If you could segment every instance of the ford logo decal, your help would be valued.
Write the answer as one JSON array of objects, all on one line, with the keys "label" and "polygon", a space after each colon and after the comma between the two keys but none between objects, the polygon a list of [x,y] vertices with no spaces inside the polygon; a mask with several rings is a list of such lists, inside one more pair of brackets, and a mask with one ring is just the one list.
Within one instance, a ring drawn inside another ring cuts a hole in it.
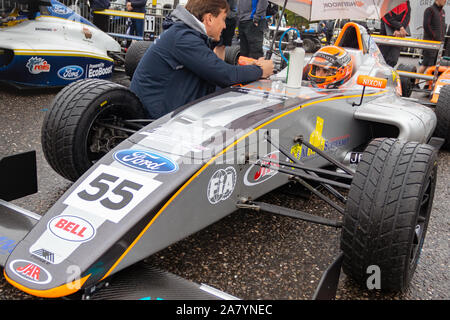
[{"label": "ford logo decal", "polygon": [[156,173],[169,173],[177,171],[178,167],[177,163],[173,161],[167,157],[154,152],[145,151],[137,150],[121,150],[114,153],[114,159],[126,166],[139,170],[147,172]]},{"label": "ford logo decal", "polygon": [[58,70],[57,74],[59,78],[66,80],[74,80],[78,79],[83,76],[85,70],[81,67],[76,65],[69,65],[71,66],[66,66]]}]

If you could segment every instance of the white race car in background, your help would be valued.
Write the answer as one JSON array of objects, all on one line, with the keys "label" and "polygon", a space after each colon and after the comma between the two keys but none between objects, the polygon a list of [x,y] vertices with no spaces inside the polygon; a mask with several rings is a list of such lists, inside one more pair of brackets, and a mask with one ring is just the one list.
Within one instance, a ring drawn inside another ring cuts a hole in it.
[{"label": "white race car in background", "polygon": [[[0,17],[0,81],[9,83],[16,86],[34,86],[43,87],[64,86],[74,81],[85,78],[100,78],[105,79],[111,77],[114,67],[114,61],[113,56],[121,52],[120,44],[107,34],[95,27],[92,23],[58,1],[54,0],[15,0],[6,2],[3,13]],[[11,7],[6,7],[7,3]]]}]

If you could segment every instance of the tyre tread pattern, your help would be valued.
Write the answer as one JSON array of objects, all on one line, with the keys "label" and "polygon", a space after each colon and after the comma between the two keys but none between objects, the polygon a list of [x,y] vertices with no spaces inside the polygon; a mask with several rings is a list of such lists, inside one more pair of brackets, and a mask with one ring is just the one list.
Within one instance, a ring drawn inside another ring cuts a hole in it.
[{"label": "tyre tread pattern", "polygon": [[348,198],[341,241],[341,248],[344,253],[343,271],[364,286],[367,278],[367,267],[371,265],[379,265],[381,272],[381,281],[382,289],[395,290],[403,290],[409,281],[405,276],[405,270],[408,270],[411,238],[413,237],[416,214],[416,209],[419,204],[421,191],[425,182],[424,177],[429,169],[429,161],[435,161],[435,151],[433,147],[415,142],[402,142],[396,139],[375,139],[367,147],[353,179]]}]

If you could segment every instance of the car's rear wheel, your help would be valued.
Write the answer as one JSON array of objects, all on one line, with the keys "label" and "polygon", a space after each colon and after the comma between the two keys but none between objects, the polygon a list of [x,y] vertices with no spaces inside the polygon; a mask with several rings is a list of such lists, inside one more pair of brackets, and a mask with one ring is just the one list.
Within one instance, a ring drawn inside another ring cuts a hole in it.
[{"label": "car's rear wheel", "polygon": [[240,55],[240,46],[238,45],[235,45],[231,46],[226,46],[225,49],[225,56],[224,61],[232,65],[237,65]]},{"label": "car's rear wheel", "polygon": [[434,135],[441,138],[444,138],[445,140],[443,148],[450,151],[450,86],[443,86],[440,91],[439,97],[436,106],[435,111],[437,119],[437,124]]},{"label": "car's rear wheel", "polygon": [[[414,85],[415,87],[415,82],[414,78],[404,77],[400,77],[402,92],[402,96],[405,97],[410,97],[413,91]],[[400,64],[397,69],[399,71],[405,71],[414,73],[418,72],[416,66],[405,64]]]},{"label": "car's rear wheel", "polygon": [[381,290],[401,291],[407,288],[417,265],[427,229],[431,211],[436,182],[437,160],[437,151],[431,146],[417,143],[385,138],[374,140],[366,147],[353,179],[348,197],[341,240],[341,248],[344,254],[343,271],[362,286],[366,286],[373,267],[379,268],[379,281]]},{"label": "car's rear wheel", "polygon": [[140,61],[144,55],[146,51],[150,46],[154,42],[148,41],[133,41],[127,50],[125,57],[125,72],[128,77],[132,78],[137,67]]},{"label": "car's rear wheel", "polygon": [[72,181],[77,179],[97,161],[137,129],[133,124],[126,121],[133,119],[143,119],[147,117],[146,113],[139,100],[129,89],[123,86],[109,81],[97,79],[90,79],[75,82],[66,87],[57,94],[50,109],[47,113],[44,120],[41,134],[42,146],[45,157],[52,168],[62,176]]}]

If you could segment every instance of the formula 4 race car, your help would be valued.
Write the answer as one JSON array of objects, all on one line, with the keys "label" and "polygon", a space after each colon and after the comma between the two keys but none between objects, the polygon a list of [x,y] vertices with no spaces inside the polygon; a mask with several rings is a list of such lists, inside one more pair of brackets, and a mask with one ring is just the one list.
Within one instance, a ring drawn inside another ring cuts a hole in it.
[{"label": "formula 4 race car", "polygon": [[17,0],[6,2],[12,4],[11,8],[0,8],[4,11],[0,13],[0,81],[20,87],[53,87],[64,86],[79,79],[92,78],[106,79],[112,76],[114,65],[114,56],[121,53],[120,44],[107,34],[96,27],[90,22],[56,0]]},{"label": "formula 4 race car", "polygon": [[[230,87],[188,104],[157,120],[146,119],[140,101],[127,87],[104,80],[92,79],[72,83],[58,93],[42,127],[42,145],[47,161],[59,174],[75,182],[42,218],[13,206],[7,201],[0,202],[0,234],[17,243],[8,255],[0,256],[5,278],[12,285],[30,294],[42,297],[72,297],[82,294],[92,297],[139,298],[143,283],[148,283],[153,275],[130,268],[149,256],[221,219],[239,208],[277,214],[342,229],[340,247],[342,252],[324,274],[314,298],[334,298],[341,269],[360,284],[366,286],[368,266],[378,266],[381,271],[381,290],[404,290],[410,282],[418,262],[432,208],[437,172],[437,154],[443,140],[432,136],[438,120],[431,109],[401,97],[398,74],[384,63],[377,46],[364,28],[354,23],[347,23],[335,44],[345,48],[354,61],[354,72],[350,80],[338,89],[318,89],[305,80],[300,88],[288,88],[279,77]],[[342,214],[342,219],[334,220],[258,201],[259,197],[289,183],[294,183],[305,188]],[[166,285],[163,291],[152,296],[170,299],[166,289],[172,282],[152,281],[156,288]],[[115,280],[125,285],[113,295]]]}]

